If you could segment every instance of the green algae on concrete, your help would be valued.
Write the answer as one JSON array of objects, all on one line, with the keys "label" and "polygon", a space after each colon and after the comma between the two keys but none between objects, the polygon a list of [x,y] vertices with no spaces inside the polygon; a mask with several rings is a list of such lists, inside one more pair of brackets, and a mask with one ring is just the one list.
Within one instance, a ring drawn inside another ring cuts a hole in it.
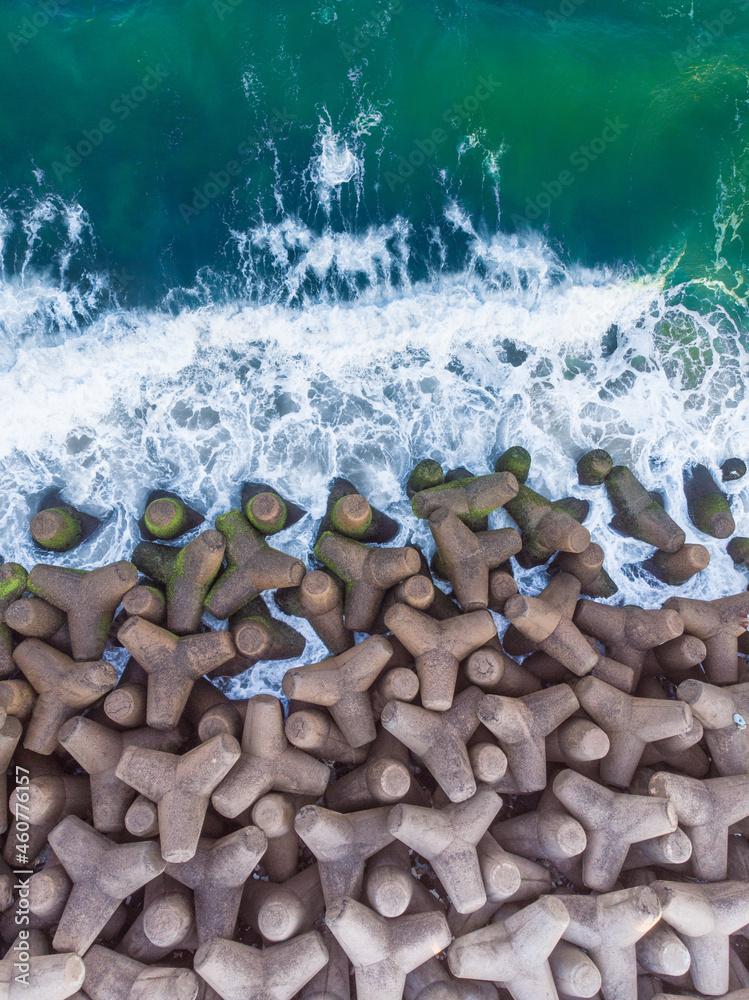
[{"label": "green algae on concrete", "polygon": [[689,469],[685,469],[683,473],[684,488],[690,520],[701,531],[715,538],[728,538],[736,531],[735,522],[732,515],[728,498],[720,489],[707,468],[699,464]]},{"label": "green algae on concrete", "polygon": [[513,446],[500,455],[495,464],[495,472],[509,472],[513,474],[517,480],[519,484],[525,484],[529,475],[531,463],[531,456],[527,450],[519,446]]},{"label": "green algae on concrete", "polygon": [[359,495],[349,495],[338,500],[335,504],[330,514],[330,519],[335,530],[357,540],[366,538],[373,519],[373,512],[371,506],[365,498]]},{"label": "green algae on concrete", "polygon": [[614,529],[670,553],[675,552],[684,545],[686,538],[684,531],[675,523],[662,506],[645,488],[626,466],[615,466],[604,480],[608,495],[616,515],[611,524]]},{"label": "green algae on concrete", "polygon": [[415,493],[440,485],[443,481],[444,473],[441,465],[433,459],[423,459],[414,467],[409,476],[406,487],[407,498],[412,499]]},{"label": "green algae on concrete", "polygon": [[264,491],[254,495],[246,502],[244,510],[246,516],[251,525],[262,534],[269,535],[275,534],[284,528],[287,522],[288,514],[288,508],[286,502],[276,493],[272,491]]},{"label": "green algae on concrete", "polygon": [[0,680],[10,677],[16,671],[16,665],[12,657],[13,643],[11,632],[5,622],[5,613],[10,604],[19,599],[27,588],[27,572],[24,567],[16,563],[11,562],[0,565]]},{"label": "green algae on concrete", "polygon": [[36,543],[41,547],[51,551],[60,552],[65,552],[70,550],[80,543],[83,536],[83,526],[80,518],[75,510],[70,507],[55,507],[38,512],[30,521],[30,532]]},{"label": "green algae on concrete", "polygon": [[170,540],[177,537],[187,530],[189,522],[186,505],[177,498],[163,497],[153,501],[147,506],[144,516],[144,522],[147,529],[154,537],[165,540]]},{"label": "green algae on concrete", "polygon": [[612,471],[613,461],[609,453],[601,449],[596,449],[587,453],[580,458],[577,463],[578,480],[581,485],[588,486],[601,485],[606,477]]}]

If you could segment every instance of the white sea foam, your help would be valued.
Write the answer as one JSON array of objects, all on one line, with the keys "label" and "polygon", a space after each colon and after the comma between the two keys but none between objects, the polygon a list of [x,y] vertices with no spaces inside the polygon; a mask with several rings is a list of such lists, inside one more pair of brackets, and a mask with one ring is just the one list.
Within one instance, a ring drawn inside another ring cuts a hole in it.
[{"label": "white sea foam", "polygon": [[[27,271],[23,281],[0,281],[0,389],[4,403],[0,456],[0,553],[29,566],[40,559],[28,539],[27,523],[39,493],[51,486],[62,487],[67,500],[105,518],[106,524],[87,544],[55,560],[76,567],[129,556],[139,536],[136,522],[150,488],[175,489],[210,519],[238,502],[243,480],[268,481],[312,514],[276,539],[278,544],[306,560],[331,476],[345,475],[405,526],[400,538],[430,547],[429,532],[411,517],[402,487],[412,464],[424,456],[484,474],[505,447],[521,443],[534,457],[529,485],[551,496],[579,495],[592,502],[587,526],[606,551],[606,566],[621,589],[617,599],[654,607],[672,591],[640,570],[649,547],[611,532],[605,490],[578,487],[574,462],[585,449],[604,447],[618,463],[627,463],[649,489],[664,490],[670,513],[713,554],[710,567],[680,590],[688,596],[711,596],[746,589],[746,574],[735,570],[723,543],[703,536],[689,524],[680,478],[685,463],[703,461],[712,469],[734,453],[747,459],[747,358],[735,317],[743,306],[718,287],[664,290],[662,279],[564,266],[539,237],[480,236],[456,204],[450,210],[450,226],[466,235],[469,246],[465,268],[414,284],[407,280],[408,230],[397,223],[361,235],[315,234],[297,222],[236,235],[249,266],[253,253],[271,253],[286,294],[276,301],[153,311],[101,311],[87,319],[85,295]],[[322,283],[334,272],[349,283],[347,296],[308,296],[304,309],[287,302],[311,272]],[[731,486],[738,532],[749,535],[749,498],[743,481]],[[262,667],[253,674],[252,690],[277,684],[280,668]],[[521,586],[536,591],[543,583],[543,570],[517,573]],[[320,652],[309,631],[310,653]]]},{"label": "white sea foam", "polygon": [[317,153],[311,158],[311,177],[317,188],[317,196],[322,207],[329,213],[331,205],[331,198],[334,193],[339,192],[340,188],[360,176],[363,169],[363,161],[359,159],[345,138],[333,129],[331,123],[321,122],[316,141]]}]

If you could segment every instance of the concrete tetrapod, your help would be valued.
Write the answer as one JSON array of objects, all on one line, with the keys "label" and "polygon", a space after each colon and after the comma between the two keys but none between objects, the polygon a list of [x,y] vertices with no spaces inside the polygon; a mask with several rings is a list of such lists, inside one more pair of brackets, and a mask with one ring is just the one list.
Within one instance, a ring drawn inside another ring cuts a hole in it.
[{"label": "concrete tetrapod", "polygon": [[692,870],[695,877],[702,881],[721,881],[727,877],[729,827],[749,816],[749,775],[732,776],[702,780],[667,772],[659,772],[649,779],[649,791],[651,795],[670,799],[676,810],[679,822],[692,844]]},{"label": "concrete tetrapod", "polygon": [[326,923],[353,964],[356,982],[357,1000],[402,1000],[407,974],[446,948],[450,944],[451,934],[444,915],[440,913],[413,914],[386,919],[350,897],[345,897],[326,911]]},{"label": "concrete tetrapod", "polygon": [[444,473],[441,465],[434,459],[427,458],[419,461],[412,470],[408,478],[405,490],[408,498],[412,499],[417,492],[429,489],[442,483],[444,478]]},{"label": "concrete tetrapod", "polygon": [[264,483],[248,482],[242,486],[241,503],[242,509],[249,522],[263,535],[272,535],[295,524],[304,517],[307,512],[296,504],[282,496],[274,487]]},{"label": "concrete tetrapod", "polygon": [[[24,724],[31,716],[37,695],[32,686],[23,679],[0,680],[0,708],[9,716],[17,718]],[[16,672],[16,663],[12,661],[12,672]]]},{"label": "concrete tetrapod", "polygon": [[653,927],[637,942],[636,949],[637,964],[641,971],[657,976],[680,977],[687,973],[691,964],[691,958],[688,950],[682,941],[665,922],[661,921]]},{"label": "concrete tetrapod", "polygon": [[58,742],[58,732],[63,723],[94,703],[99,698],[116,686],[117,670],[106,661],[78,662],[34,638],[22,641],[14,652],[13,657],[20,670],[38,694],[24,737],[24,747],[38,753],[48,755],[54,752]]},{"label": "concrete tetrapod", "polygon": [[486,693],[505,695],[514,697],[524,695],[541,689],[542,684],[524,665],[520,665],[501,649],[484,646],[470,654],[462,663],[463,674],[468,682],[480,688]]},{"label": "concrete tetrapod", "polygon": [[150,842],[120,845],[111,841],[75,816],[68,816],[51,831],[48,840],[74,884],[54,936],[53,947],[58,951],[72,951],[79,955],[84,954],[123,900],[161,873],[166,867],[157,842]]},{"label": "concrete tetrapod", "polygon": [[466,744],[479,725],[477,710],[484,696],[478,687],[468,687],[455,698],[451,708],[441,713],[428,711],[415,705],[394,701],[385,706],[381,721],[385,729],[399,740],[413,753],[420,758],[451,801],[462,802],[475,794],[476,784]]},{"label": "concrete tetrapod", "polygon": [[371,808],[400,801],[408,794],[412,781],[409,765],[408,751],[401,741],[385,729],[379,728],[375,741],[371,744],[366,762],[328,785],[325,792],[325,802],[328,807],[343,812]]},{"label": "concrete tetrapod", "polygon": [[196,632],[204,610],[204,601],[211,585],[221,567],[226,543],[221,533],[212,529],[203,532],[181,548],[149,542],[142,542],[135,548],[132,558],[137,568],[148,577],[164,585],[167,603],[167,629],[177,635],[188,635]]},{"label": "concrete tetrapod", "polygon": [[143,537],[152,540],[171,540],[193,530],[206,520],[201,514],[186,504],[184,500],[178,495],[167,491],[153,490],[148,497],[143,515],[138,523]]},{"label": "concrete tetrapod", "polygon": [[[35,1000],[65,1000],[75,994],[83,984],[85,971],[84,964],[80,957],[71,953],[52,955],[33,953],[37,950],[30,946],[26,940],[13,942],[0,964],[0,995],[5,1000],[19,1000],[31,997]],[[29,953],[29,960],[20,965],[16,944]],[[23,969],[21,965],[26,965],[28,969]]]},{"label": "concrete tetrapod", "polygon": [[495,695],[485,695],[477,709],[478,718],[497,738],[508,762],[508,772],[496,786],[498,791],[523,794],[543,790],[546,785],[546,737],[581,707],[572,690],[567,684],[560,684],[516,699]]},{"label": "concrete tetrapod", "polygon": [[505,508],[521,530],[523,545],[518,561],[526,568],[546,562],[556,551],[576,553],[584,552],[590,544],[590,532],[567,512],[554,505],[551,501],[521,484],[517,496],[506,504]]},{"label": "concrete tetrapod", "polygon": [[451,975],[443,963],[436,957],[429,959],[415,970],[408,974],[403,996],[405,1000],[497,1000],[497,987],[492,983],[473,980],[458,980]]},{"label": "concrete tetrapod", "polygon": [[576,577],[580,583],[581,593],[588,597],[595,598],[608,598],[617,592],[618,588],[609,575],[603,567],[604,557],[604,552],[601,546],[593,542],[581,553],[559,553],[549,566],[549,573],[565,572]]},{"label": "concrete tetrapod", "polygon": [[685,533],[666,512],[660,503],[645,488],[626,466],[615,466],[604,480],[608,495],[616,514],[612,524],[615,529],[620,531],[666,552],[675,552],[683,546],[686,539]]},{"label": "concrete tetrapod", "polygon": [[535,809],[529,812],[498,822],[491,827],[492,836],[508,851],[529,858],[556,861],[578,856],[584,851],[587,845],[587,838],[584,827],[566,811],[548,786]]},{"label": "concrete tetrapod", "polygon": [[590,998],[598,996],[602,981],[601,973],[590,957],[580,948],[564,940],[560,940],[549,957],[549,962],[557,989],[563,997]]},{"label": "concrete tetrapod", "polygon": [[577,462],[578,481],[581,485],[590,486],[597,486],[603,483],[607,475],[612,471],[613,461],[610,454],[602,449],[595,449],[582,455]]},{"label": "concrete tetrapod", "polygon": [[23,726],[20,720],[10,715],[5,716],[4,710],[0,707],[0,717],[3,721],[0,725],[0,833],[5,833],[8,827],[8,801],[7,780],[8,770],[23,733]]},{"label": "concrete tetrapod", "polygon": [[409,908],[414,897],[417,881],[412,874],[410,855],[406,845],[395,839],[370,859],[366,867],[366,875],[365,890],[368,903],[378,913],[384,917],[400,916]]},{"label": "concrete tetrapod", "polygon": [[359,898],[362,893],[365,861],[394,840],[388,824],[391,808],[386,806],[344,814],[315,805],[308,805],[299,810],[295,822],[296,831],[318,861],[320,878],[326,905],[330,907],[345,896]]},{"label": "concrete tetrapod", "polygon": [[237,656],[212,672],[212,676],[236,676],[250,669],[261,660],[273,660],[294,659],[301,656],[306,646],[306,640],[304,636],[286,623],[272,616],[266,604],[261,597],[256,597],[243,606],[229,618],[229,629],[237,651]]},{"label": "concrete tetrapod", "polygon": [[340,730],[327,711],[310,706],[306,708],[292,708],[284,726],[284,732],[290,744],[322,761],[334,760],[340,763],[362,764],[367,756],[368,746],[352,748],[345,739]]},{"label": "concrete tetrapod", "polygon": [[684,621],[675,609],[650,610],[616,607],[581,598],[574,613],[573,621],[580,631],[601,641],[606,647],[609,657],[634,669],[636,673],[634,684],[636,684],[645,661],[647,651],[661,644],[678,637],[684,632]]},{"label": "concrete tetrapod", "polygon": [[190,860],[179,863],[168,863],[165,870],[167,874],[192,890],[194,894],[196,923],[198,941],[202,943],[216,937],[233,937],[245,883],[250,877],[265,851],[267,843],[265,836],[257,827],[247,826],[217,840],[206,838],[199,841],[196,852]]},{"label": "concrete tetrapod", "polygon": [[306,573],[299,587],[278,590],[274,595],[277,607],[284,614],[306,618],[318,636],[335,656],[354,645],[354,633],[344,625],[342,589],[341,585],[329,572],[322,570],[314,570]]},{"label": "concrete tetrapod", "polygon": [[327,927],[323,926],[321,932],[324,944],[329,954],[328,962],[303,988],[298,995],[298,1000],[351,1000],[350,966],[347,956],[336,939]]},{"label": "concrete tetrapod", "polygon": [[454,589],[455,598],[465,612],[476,611],[487,607],[489,602],[490,571],[496,569],[521,550],[522,544],[519,533],[511,528],[482,531],[476,534],[460,520],[456,514],[446,509],[437,509],[429,518],[429,526],[436,545],[442,572],[447,575]]},{"label": "concrete tetrapod", "polygon": [[85,991],[80,997],[88,997],[92,1000],[197,1000],[202,990],[200,981],[191,969],[177,969],[161,965],[148,965],[95,944],[85,955],[86,975],[83,984]]},{"label": "concrete tetrapod", "polygon": [[496,460],[494,467],[496,472],[510,472],[515,476],[518,483],[525,483],[529,476],[532,459],[530,454],[524,447],[513,445],[500,454]]},{"label": "concrete tetrapod", "polygon": [[709,565],[711,556],[708,549],[699,544],[686,544],[674,553],[667,553],[657,550],[650,559],[646,560],[644,566],[658,578],[672,586],[677,587],[682,585]]},{"label": "concrete tetrapod", "polygon": [[[536,598],[542,602],[546,609],[558,613],[561,619],[571,619],[574,614],[579,599],[580,589],[579,581],[572,575],[567,573],[560,573],[553,577]],[[516,657],[522,656],[539,650],[539,646],[511,623],[502,638],[502,645],[507,654]],[[553,630],[557,625],[552,625]]]},{"label": "concrete tetrapod", "polygon": [[[18,785],[10,797],[9,806],[13,818],[4,848],[4,856],[9,863],[13,863],[14,852],[25,853],[31,860],[43,849],[50,831],[65,817],[72,814],[91,818],[90,783],[86,776],[59,774],[41,774],[30,778],[28,784]],[[20,833],[28,833],[28,839],[21,837]]]},{"label": "concrete tetrapod", "polygon": [[[5,624],[22,636],[40,638],[58,648],[67,637],[68,644],[70,639],[65,612],[39,597],[28,596],[20,598],[8,606],[5,612]],[[70,647],[63,651],[72,652]]]},{"label": "concrete tetrapod", "polygon": [[594,677],[585,677],[576,684],[574,690],[582,708],[609,735],[610,751],[601,761],[599,767],[602,782],[627,788],[631,782],[646,745],[658,740],[681,735],[690,730],[693,720],[689,705],[672,700],[634,697],[619,690]]},{"label": "concrete tetrapod", "polygon": [[214,736],[224,733],[240,738],[244,721],[246,702],[231,700],[208,679],[201,677],[194,683],[183,713],[184,717],[197,733],[200,741],[204,742]]},{"label": "concrete tetrapod", "polygon": [[460,913],[470,913],[485,905],[487,898],[476,848],[502,805],[502,798],[489,788],[482,787],[467,801],[436,809],[400,804],[393,808],[387,821],[391,834],[428,860],[442,883],[455,909]]},{"label": "concrete tetrapod", "polygon": [[376,733],[368,690],[392,656],[392,645],[381,636],[371,636],[349,650],[315,664],[291,668],[284,676],[282,684],[283,693],[290,698],[328,707],[335,721],[352,747],[359,747],[374,740]]},{"label": "concrete tetrapod", "polygon": [[439,621],[404,604],[397,604],[388,610],[385,620],[387,626],[415,658],[415,668],[419,678],[421,701],[424,708],[434,712],[446,711],[451,707],[460,661],[496,636],[496,627],[489,611],[476,611]]},{"label": "concrete tetrapod", "polygon": [[324,764],[290,745],[285,735],[281,702],[275,696],[260,694],[248,700],[241,746],[241,755],[236,764],[212,795],[213,807],[223,816],[234,818],[251,806],[265,793],[275,791],[320,796],[324,791],[330,776],[330,769]]},{"label": "concrete tetrapod", "polygon": [[609,752],[610,742],[605,732],[588,719],[574,716],[564,722],[546,737],[546,751],[547,761],[562,762],[573,768],[577,765],[604,759]]},{"label": "concrete tetrapod", "polygon": [[703,726],[705,739],[715,768],[721,776],[749,774],[749,682],[722,688],[689,678],[678,685],[677,697],[691,707],[693,714]]},{"label": "concrete tetrapod", "polygon": [[244,885],[240,912],[242,923],[251,925],[267,941],[274,943],[286,940],[308,930],[323,912],[324,902],[317,864],[313,864],[280,884],[251,878]]},{"label": "concrete tetrapod", "polygon": [[85,955],[84,995],[93,1000],[198,1000],[202,985],[195,973],[188,969],[167,967],[156,965],[147,965],[99,945],[94,945]]},{"label": "concrete tetrapod", "polygon": [[[590,645],[571,619],[558,604],[552,604],[544,599],[543,594],[536,598],[518,594],[507,602],[503,613],[513,626],[538,648],[562,664],[573,673],[582,676],[595,668],[601,655]],[[568,574],[560,574],[555,578],[557,587],[566,586],[569,591],[579,593],[579,582]]]},{"label": "concrete tetrapod", "polygon": [[718,685],[734,684],[738,682],[738,639],[746,632],[749,609],[749,596],[745,592],[711,601],[705,601],[671,596],[662,607],[678,612],[684,623],[685,631],[696,636],[705,643],[706,651],[704,666],[709,682]]},{"label": "concrete tetrapod", "polygon": [[449,947],[447,953],[450,970],[457,977],[499,982],[506,986],[514,1000],[559,1000],[549,961],[549,957],[569,923],[569,916],[562,899],[550,896],[544,896],[526,907],[490,925],[459,937]]},{"label": "concrete tetrapod", "polygon": [[319,933],[314,930],[284,942],[267,947],[262,950],[222,938],[214,938],[202,944],[194,955],[194,970],[225,1000],[290,1000],[328,962],[328,952]]},{"label": "concrete tetrapod", "polygon": [[123,832],[125,828],[125,815],[136,794],[133,788],[118,777],[116,771],[126,747],[131,746],[168,752],[180,749],[185,737],[176,729],[163,731],[146,728],[116,732],[86,717],[77,716],[65,723],[58,732],[58,741],[90,776],[94,828],[103,833]]},{"label": "concrete tetrapod", "polygon": [[561,896],[569,916],[569,924],[563,934],[565,940],[582,948],[587,952],[600,972],[602,981],[601,994],[604,1000],[638,1000],[636,944],[661,918],[661,905],[657,894],[650,887],[637,887],[595,896]]},{"label": "concrete tetrapod", "polygon": [[120,950],[125,952],[132,958],[149,964],[153,961],[159,961],[172,951],[194,938],[195,922],[193,895],[190,890],[163,872],[145,886],[143,908],[120,943]]},{"label": "concrete tetrapod", "polygon": [[[657,993],[652,996],[651,1000],[703,1000],[703,995],[695,994],[692,993],[688,994],[681,993],[677,995],[670,993]],[[749,986],[723,994],[722,1000],[749,1000]]]},{"label": "concrete tetrapod", "polygon": [[398,523],[372,506],[366,498],[359,492],[354,484],[338,476],[331,484],[326,511],[319,526],[318,537],[326,531],[333,531],[362,542],[383,544],[393,539],[400,529]]},{"label": "concrete tetrapod", "polygon": [[[270,792],[260,797],[253,806],[251,812],[252,822],[265,834],[268,843],[263,858],[263,865],[271,881],[276,882],[284,882],[295,874],[298,867],[300,842],[294,827],[295,816],[299,807],[294,798],[286,793]],[[304,797],[305,804],[309,797]]]},{"label": "concrete tetrapod", "polygon": [[555,777],[552,787],[554,793],[565,808],[583,825],[587,835],[587,845],[583,854],[583,880],[585,885],[600,892],[609,892],[615,885],[630,846],[674,831],[678,823],[676,810],[668,800],[615,792],[567,768]]},{"label": "concrete tetrapod", "polygon": [[74,659],[87,661],[99,659],[104,651],[115,611],[127,591],[133,588],[138,580],[138,572],[134,563],[123,561],[86,572],[42,564],[35,565],[28,577],[28,590],[66,613]]},{"label": "concrete tetrapod", "polygon": [[415,671],[407,667],[394,667],[390,670],[386,669],[377,679],[369,690],[373,713],[374,717],[379,720],[386,704],[391,701],[413,702],[418,695],[420,686],[418,676]]},{"label": "concrete tetrapod", "polygon": [[151,585],[141,585],[136,586],[125,594],[122,601],[123,609],[128,616],[137,616],[158,625],[166,624],[167,610],[165,593],[159,588]]},{"label": "concrete tetrapod", "polygon": [[127,620],[118,633],[118,639],[148,674],[147,721],[149,726],[156,729],[169,729],[177,726],[196,680],[232,658],[236,651],[230,635],[223,631],[181,637],[141,618],[134,617]]},{"label": "concrete tetrapod", "polygon": [[418,551],[412,547],[373,548],[327,531],[319,538],[314,551],[318,558],[346,583],[346,593],[344,607],[344,623],[346,628],[352,631],[369,631],[387,590],[409,577],[418,573],[421,567],[421,559]]},{"label": "concrete tetrapod", "polygon": [[6,612],[11,605],[23,596],[27,586],[27,572],[22,566],[16,563],[5,563],[0,566],[0,678],[9,678],[15,671],[15,666],[12,655],[13,651],[13,639],[10,630],[5,621]]},{"label": "concrete tetrapod", "polygon": [[662,905],[663,920],[676,930],[689,950],[691,961],[690,973],[695,986],[699,992],[713,996],[721,996],[729,990],[729,935],[749,923],[749,886],[746,882],[728,881],[705,884],[656,881],[650,886]]},{"label": "concrete tetrapod", "polygon": [[147,715],[147,687],[148,675],[132,656],[120,677],[117,687],[107,695],[101,707],[104,714],[114,728],[119,730],[141,728],[146,725]]},{"label": "concrete tetrapod", "polygon": [[524,866],[517,864],[519,859],[505,851],[497,842],[488,831],[477,844],[477,852],[488,902],[502,903],[514,898],[522,883],[522,877],[520,869]]},{"label": "concrete tetrapod", "polygon": [[505,504],[517,494],[518,483],[512,473],[502,471],[494,474],[458,479],[418,491],[412,499],[412,510],[419,519],[431,518],[436,511],[448,511],[460,518],[471,530],[480,531],[488,514]]},{"label": "concrete tetrapod", "polygon": [[118,778],[158,805],[158,820],[162,856],[166,861],[176,863],[188,861],[196,852],[211,794],[240,757],[240,747],[235,738],[223,733],[198,746],[182,756],[131,744],[125,748],[115,772]]},{"label": "concrete tetrapod", "polygon": [[736,525],[732,515],[728,496],[720,489],[706,466],[699,464],[683,471],[684,489],[690,520],[701,531],[718,539],[728,538],[736,532]]}]

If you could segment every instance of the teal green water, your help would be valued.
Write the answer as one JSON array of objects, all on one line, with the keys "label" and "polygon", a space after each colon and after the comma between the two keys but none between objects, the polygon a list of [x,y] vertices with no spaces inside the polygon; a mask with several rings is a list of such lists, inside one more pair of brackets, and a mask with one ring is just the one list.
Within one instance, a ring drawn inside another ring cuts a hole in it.
[{"label": "teal green water", "polygon": [[[438,267],[461,267],[465,260],[465,233],[445,222],[445,209],[455,201],[477,229],[513,232],[528,225],[542,231],[565,259],[591,265],[626,264],[654,272],[668,261],[670,280],[716,279],[742,297],[746,292],[746,191],[749,178],[749,1],[540,0],[522,3],[386,0],[289,0],[281,4],[251,0],[51,1],[46,5],[13,0],[0,8],[0,203],[9,217],[28,220],[29,206],[48,196],[79,204],[91,222],[87,247],[65,263],[72,278],[94,264],[114,270],[128,296],[153,300],[175,285],[192,286],[199,271],[231,290],[242,260],[229,234],[293,218],[312,231],[361,233],[400,218],[411,226],[407,274],[417,278]],[[51,220],[15,227],[5,249],[6,271],[19,272],[33,244],[35,266],[61,267]],[[326,142],[323,173],[339,170],[346,183],[321,185],[315,164]],[[270,250],[258,266],[267,277],[278,264]],[[433,240],[434,225],[443,228],[442,240]]]}]

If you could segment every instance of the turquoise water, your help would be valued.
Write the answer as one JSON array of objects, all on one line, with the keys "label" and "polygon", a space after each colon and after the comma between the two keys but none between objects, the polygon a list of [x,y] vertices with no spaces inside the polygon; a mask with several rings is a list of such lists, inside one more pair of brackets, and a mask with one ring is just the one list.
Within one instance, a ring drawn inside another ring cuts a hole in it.
[{"label": "turquoise water", "polygon": [[[477,227],[488,233],[538,228],[566,259],[590,265],[626,265],[653,271],[671,261],[670,281],[713,277],[745,294],[744,207],[749,168],[747,69],[749,6],[747,0],[692,2],[569,0],[519,3],[346,0],[268,4],[247,0],[153,0],[149,2],[66,0],[12,1],[0,11],[2,126],[0,161],[4,211],[18,223],[43,197],[81,206],[89,240],[66,266],[72,279],[97,266],[116,271],[128,300],[153,303],[176,286],[189,287],[208,269],[213,292],[299,299],[319,293],[320,276],[308,272],[300,286],[287,289],[272,247],[257,236],[250,249],[240,237],[291,219],[315,233],[360,233],[398,219],[398,233],[410,226],[407,263],[401,248],[393,279],[416,278],[466,264],[466,242],[445,220],[445,206],[455,199]],[[59,272],[60,223],[49,219],[38,229],[32,262]],[[6,265],[17,274],[29,250],[30,234],[17,229],[6,250]]]},{"label": "turquoise water", "polygon": [[[0,379],[5,415],[0,443],[0,553],[33,563],[24,528],[35,496],[52,485],[108,522],[96,540],[66,558],[79,564],[129,553],[144,497],[152,486],[178,490],[210,517],[235,502],[243,479],[270,479],[313,512],[322,509],[325,485],[333,474],[349,475],[397,516],[407,469],[425,454],[482,473],[510,443],[534,452],[534,486],[559,496],[576,491],[575,459],[589,447],[604,446],[652,487],[665,490],[674,513],[687,522],[680,485],[684,462],[702,460],[714,469],[732,453],[747,458],[747,184],[749,180],[749,0],[462,2],[396,0],[294,0],[278,5],[246,0],[48,0],[8,0],[0,10]],[[624,597],[643,601],[663,592],[637,568],[647,549],[610,533],[607,503],[593,492],[592,529],[606,548]],[[710,542],[714,564],[684,591],[746,586],[720,545]],[[302,523],[284,544],[306,557],[311,529]],[[737,483],[738,532],[749,535],[749,505]]]}]

